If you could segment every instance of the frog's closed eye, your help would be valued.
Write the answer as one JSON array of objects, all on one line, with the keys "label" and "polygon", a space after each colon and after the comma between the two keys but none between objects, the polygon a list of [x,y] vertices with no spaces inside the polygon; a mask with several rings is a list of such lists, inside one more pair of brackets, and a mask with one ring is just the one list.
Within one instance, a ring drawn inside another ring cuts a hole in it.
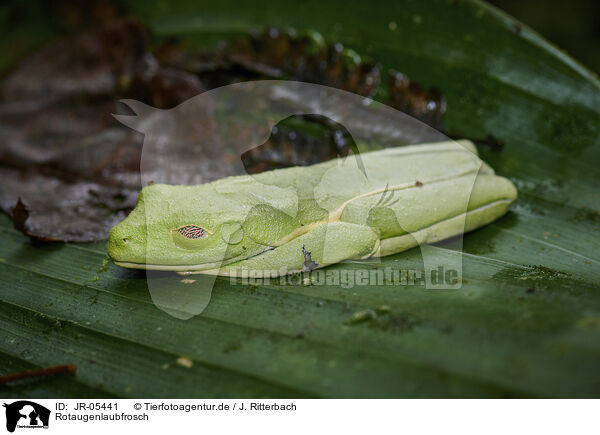
[{"label": "frog's closed eye", "polygon": [[195,225],[186,225],[181,227],[177,230],[181,235],[187,239],[199,239],[205,236],[208,233],[204,229]]},{"label": "frog's closed eye", "polygon": [[194,250],[199,248],[205,244],[205,240],[213,233],[197,225],[189,224],[191,225],[184,225],[180,227],[172,229],[172,235],[175,245],[183,249]]}]

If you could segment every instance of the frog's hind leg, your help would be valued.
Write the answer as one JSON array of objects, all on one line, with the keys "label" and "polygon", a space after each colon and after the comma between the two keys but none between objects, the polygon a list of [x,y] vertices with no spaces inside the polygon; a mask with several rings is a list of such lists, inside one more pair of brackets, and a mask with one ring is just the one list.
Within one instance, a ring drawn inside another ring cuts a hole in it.
[{"label": "frog's hind leg", "polygon": [[464,233],[468,232],[492,222],[507,212],[512,202],[511,200],[499,200],[462,214],[442,221],[412,233],[402,235],[381,240],[378,251],[373,256],[381,257],[401,252],[426,243],[433,243]]},{"label": "frog's hind leg", "polygon": [[487,224],[506,213],[510,205],[516,198],[516,190],[509,180],[490,174],[484,174],[478,176],[470,175],[428,184],[416,183],[413,187],[394,190],[386,188],[384,192],[369,196],[365,196],[348,204],[340,217],[342,221],[369,226],[381,238],[379,257],[403,251],[424,243],[432,243],[455,236]]}]

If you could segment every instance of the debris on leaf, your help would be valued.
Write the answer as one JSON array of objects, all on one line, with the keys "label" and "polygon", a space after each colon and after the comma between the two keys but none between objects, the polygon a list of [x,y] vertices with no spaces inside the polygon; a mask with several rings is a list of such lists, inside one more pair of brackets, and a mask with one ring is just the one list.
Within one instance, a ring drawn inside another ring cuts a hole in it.
[{"label": "debris on leaf", "polygon": [[77,370],[77,366],[73,364],[68,364],[66,365],[61,365],[37,369],[23,371],[0,376],[0,385],[24,379],[36,378],[51,375],[60,374],[64,374],[74,376]]},{"label": "debris on leaf", "polygon": [[375,319],[377,315],[376,311],[372,309],[367,309],[361,311],[355,312],[352,317],[345,321],[344,324],[349,325],[354,325]]},{"label": "debris on leaf", "polygon": [[176,362],[177,364],[185,368],[191,368],[193,365],[193,361],[189,357],[181,356],[176,360]]}]

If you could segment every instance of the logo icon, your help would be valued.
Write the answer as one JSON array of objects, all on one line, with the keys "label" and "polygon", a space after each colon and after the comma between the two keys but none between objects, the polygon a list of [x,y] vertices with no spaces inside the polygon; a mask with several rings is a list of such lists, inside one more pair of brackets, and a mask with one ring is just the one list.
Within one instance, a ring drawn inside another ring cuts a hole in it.
[{"label": "logo icon", "polygon": [[22,400],[7,404],[2,404],[6,409],[6,427],[9,432],[14,432],[16,428],[48,428],[50,415],[51,411],[43,406],[31,401]]}]

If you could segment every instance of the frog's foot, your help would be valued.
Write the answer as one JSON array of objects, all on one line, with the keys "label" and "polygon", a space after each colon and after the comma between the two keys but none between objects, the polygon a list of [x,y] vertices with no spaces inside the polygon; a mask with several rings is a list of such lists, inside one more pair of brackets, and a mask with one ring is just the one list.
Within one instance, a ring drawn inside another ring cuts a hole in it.
[{"label": "frog's foot", "polygon": [[395,191],[389,189],[389,184],[386,184],[385,188],[381,195],[380,199],[378,201],[374,206],[374,208],[382,207],[382,208],[386,207],[390,207],[397,203],[399,199],[394,199],[394,197]]}]

